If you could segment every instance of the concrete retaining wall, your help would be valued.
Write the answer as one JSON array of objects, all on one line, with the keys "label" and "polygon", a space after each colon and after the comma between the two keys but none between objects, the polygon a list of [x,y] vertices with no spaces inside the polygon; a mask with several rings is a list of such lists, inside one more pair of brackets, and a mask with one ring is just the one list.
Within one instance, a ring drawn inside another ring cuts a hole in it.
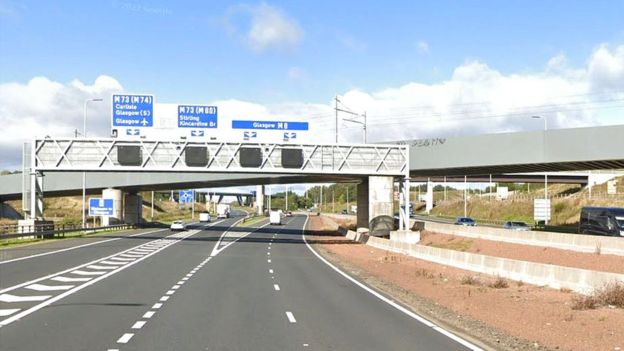
[{"label": "concrete retaining wall", "polygon": [[[586,294],[611,282],[624,282],[624,274],[609,273],[524,261],[496,257],[412,244],[373,237],[367,237],[366,244],[379,249],[392,251],[428,261],[471,271],[498,276],[541,286],[548,286],[556,289],[567,288],[580,293]],[[348,231],[347,238],[355,237],[354,232]]]},{"label": "concrete retaining wall", "polygon": [[430,222],[425,222],[425,229],[429,231],[474,238],[528,245],[548,247],[583,252],[609,254],[624,256],[624,237],[609,237],[589,235],[556,233],[551,232],[531,231],[523,232],[496,228],[484,227],[470,227]]}]

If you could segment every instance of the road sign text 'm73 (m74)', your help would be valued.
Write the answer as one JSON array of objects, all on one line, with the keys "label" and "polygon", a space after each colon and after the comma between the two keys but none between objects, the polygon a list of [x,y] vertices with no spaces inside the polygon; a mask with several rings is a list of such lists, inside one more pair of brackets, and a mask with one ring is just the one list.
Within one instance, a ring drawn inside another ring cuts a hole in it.
[{"label": "road sign text 'm73 (m74)'", "polygon": [[153,127],[153,117],[154,99],[152,95],[116,94],[112,96],[112,125],[116,127],[121,127],[125,126],[130,127]]}]

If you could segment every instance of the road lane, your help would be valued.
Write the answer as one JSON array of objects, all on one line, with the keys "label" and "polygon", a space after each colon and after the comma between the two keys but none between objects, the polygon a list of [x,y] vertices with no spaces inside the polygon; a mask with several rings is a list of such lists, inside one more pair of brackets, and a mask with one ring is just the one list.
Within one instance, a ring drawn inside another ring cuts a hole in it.
[{"label": "road lane", "polygon": [[139,317],[168,291],[202,258],[206,257],[225,228],[238,220],[233,218],[181,241],[110,277],[51,304],[20,320],[0,328],[0,337],[3,349],[18,350],[108,350],[111,340],[117,340],[129,326],[134,325]]}]

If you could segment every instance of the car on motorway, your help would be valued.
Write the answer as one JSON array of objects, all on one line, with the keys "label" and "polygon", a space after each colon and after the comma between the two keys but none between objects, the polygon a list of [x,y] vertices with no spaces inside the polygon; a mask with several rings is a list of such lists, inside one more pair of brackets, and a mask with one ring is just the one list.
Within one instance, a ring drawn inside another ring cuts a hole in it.
[{"label": "car on motorway", "polygon": [[455,220],[454,224],[456,225],[469,226],[475,226],[477,225],[473,218],[467,217],[459,217]]},{"label": "car on motorway", "polygon": [[293,216],[292,211],[286,211],[285,213],[285,217],[291,217]]},{"label": "car on motorway", "polygon": [[503,228],[511,230],[520,231],[530,231],[530,227],[524,222],[518,221],[508,221],[504,223]]},{"label": "car on motorway", "polygon": [[209,212],[203,211],[205,212],[201,212],[199,216],[199,221],[202,222],[211,222],[211,216]]},{"label": "car on motorway", "polygon": [[581,210],[579,225],[579,233],[584,234],[610,235],[613,236],[624,236],[624,208],[604,207],[583,207]]},{"label": "car on motorway", "polygon": [[183,221],[177,220],[175,221],[173,221],[170,227],[170,230],[175,231],[183,231],[186,229]]},{"label": "car on motorway", "polygon": [[349,214],[347,210],[345,209],[341,211],[341,214],[346,215],[348,215]]}]

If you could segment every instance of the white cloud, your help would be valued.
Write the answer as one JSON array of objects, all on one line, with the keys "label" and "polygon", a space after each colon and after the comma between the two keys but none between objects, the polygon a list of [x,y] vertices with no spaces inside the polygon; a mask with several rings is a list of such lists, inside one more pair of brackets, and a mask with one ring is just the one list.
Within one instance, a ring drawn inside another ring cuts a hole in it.
[{"label": "white cloud", "polygon": [[75,128],[82,132],[84,108],[84,101],[93,98],[103,98],[104,102],[89,103],[87,127],[88,135],[94,135],[103,136],[107,135],[110,128],[110,97],[113,92],[117,92],[123,89],[120,83],[112,77],[106,76],[99,76],[91,85],[85,84],[77,80],[65,84],[53,81],[45,77],[35,77],[25,84],[12,82],[0,84],[0,124],[2,128],[0,140],[0,152],[2,159],[0,169],[11,168],[18,168],[21,164],[21,155],[22,143],[36,137],[41,137],[46,135],[57,136],[73,136]]},{"label": "white cloud", "polygon": [[416,47],[419,53],[422,54],[429,54],[429,45],[426,41],[422,40],[421,40],[416,43]]},{"label": "white cloud", "polygon": [[[368,141],[372,142],[523,130],[540,130],[543,121],[531,119],[532,115],[547,116],[550,128],[566,128],[591,125],[624,123],[624,46],[611,47],[603,45],[596,48],[582,67],[569,67],[564,56],[559,55],[549,61],[541,72],[505,74],[479,61],[470,61],[458,66],[447,80],[432,84],[412,82],[396,87],[371,92],[355,89],[343,93],[340,100],[354,112],[368,112]],[[91,104],[89,108],[89,135],[107,136],[110,126],[110,93],[123,90],[120,83],[112,77],[100,76],[91,84],[75,81],[67,83],[56,82],[44,77],[36,77],[25,83],[0,83],[0,155],[0,169],[19,168],[22,142],[29,140],[34,136],[70,136],[75,128],[82,129],[83,102],[88,98],[103,97],[105,102]],[[212,102],[219,106],[219,119],[295,119],[311,122],[310,139],[317,142],[333,142],[335,119],[332,100],[329,96],[326,104],[294,102],[269,105],[232,99]],[[339,126],[340,141],[357,142],[362,140],[362,126],[342,121]],[[296,76],[298,71],[294,68],[290,73]]]},{"label": "white cloud", "polygon": [[[258,6],[244,5],[235,6],[229,9],[224,20],[221,24],[230,34],[240,38],[244,42],[254,51],[260,53],[271,51],[277,51],[282,52],[295,50],[303,39],[304,32],[297,22],[280,9],[262,2]],[[242,22],[234,23],[238,14],[243,14],[245,18]],[[249,29],[243,29],[240,27],[246,27]]]}]

